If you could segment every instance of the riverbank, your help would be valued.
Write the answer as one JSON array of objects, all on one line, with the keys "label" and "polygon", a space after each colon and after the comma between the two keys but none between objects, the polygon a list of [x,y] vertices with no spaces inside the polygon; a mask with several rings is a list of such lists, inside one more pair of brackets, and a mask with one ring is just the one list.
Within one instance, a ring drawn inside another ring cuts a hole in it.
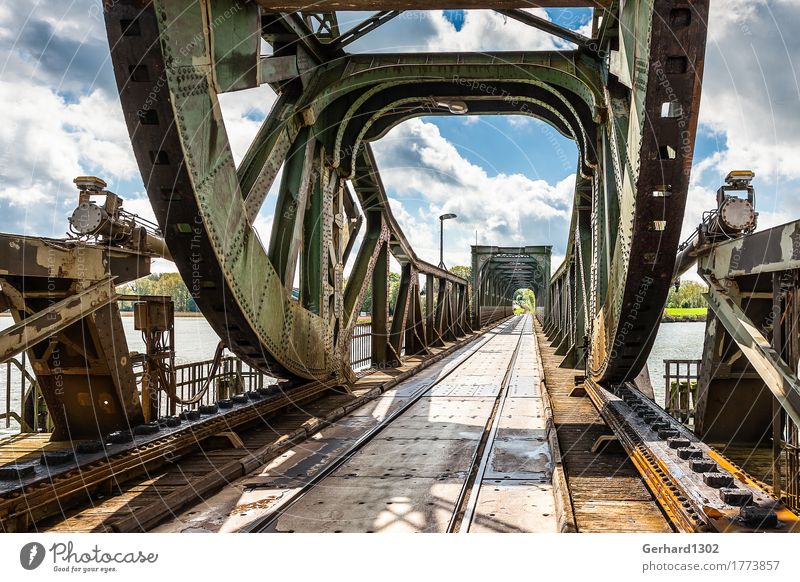
[{"label": "riverbank", "polygon": [[662,317],[662,323],[674,323],[697,322],[704,322],[707,317],[707,307],[702,307],[700,308],[665,308]]},{"label": "riverbank", "polygon": [[[199,318],[203,318],[203,314],[200,312],[177,312],[173,315],[176,317]],[[123,317],[132,317],[134,313],[131,309],[130,311],[119,311]]]}]

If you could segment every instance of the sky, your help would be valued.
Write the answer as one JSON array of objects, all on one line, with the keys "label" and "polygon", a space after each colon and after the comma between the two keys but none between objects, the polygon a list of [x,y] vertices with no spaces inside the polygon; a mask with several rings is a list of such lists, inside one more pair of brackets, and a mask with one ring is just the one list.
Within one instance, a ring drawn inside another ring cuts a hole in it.
[{"label": "sky", "polygon": [[[63,236],[78,194],[71,180],[77,175],[97,175],[109,182],[109,189],[123,196],[128,211],[153,217],[132,152],[116,91],[99,0],[7,2],[0,4],[0,222],[0,231],[45,236]],[[453,211],[459,217],[446,223],[445,261],[448,266],[468,264],[470,243],[508,245],[553,244],[554,266],[563,258],[570,217],[577,153],[575,145],[542,122],[519,116],[424,117],[400,124],[373,146],[395,215],[421,259],[438,262],[438,215]],[[714,207],[714,193],[731,169],[754,169],[760,229],[800,218],[800,84],[794,55],[800,56],[800,0],[712,0],[699,129],[683,236],[695,229],[703,212]],[[349,47],[354,52],[553,50],[570,48],[565,42],[490,11],[449,11],[406,12]],[[235,159],[240,159],[276,97],[268,87],[221,95],[222,108]],[[535,10],[536,14],[588,34],[590,10]],[[255,225],[264,240],[268,236],[275,197],[272,191]],[[346,30],[369,13],[340,13],[340,26]],[[157,270],[173,270],[173,265],[162,262]]]}]

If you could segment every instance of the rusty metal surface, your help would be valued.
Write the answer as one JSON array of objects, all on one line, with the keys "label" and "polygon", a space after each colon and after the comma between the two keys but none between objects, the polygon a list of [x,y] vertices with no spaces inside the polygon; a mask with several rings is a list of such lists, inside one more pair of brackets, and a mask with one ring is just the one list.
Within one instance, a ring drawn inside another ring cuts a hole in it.
[{"label": "rusty metal surface", "polygon": [[[630,383],[618,386],[615,394],[594,383],[588,382],[586,386],[589,395],[636,465],[648,486],[676,528],[683,532],[704,531],[734,532],[756,531],[792,532],[800,530],[800,517],[787,510],[785,506],[745,476],[718,464],[719,456],[697,437],[644,396]],[[730,503],[721,495],[725,487],[730,487],[741,495],[750,496],[749,506],[761,507],[777,516],[778,527],[745,523],[739,505]],[[708,484],[708,474],[718,474],[730,479],[730,484],[723,487]],[[668,442],[669,438],[684,438],[688,445],[677,446]],[[710,461],[706,467],[692,468],[691,461]],[[676,436],[669,436],[658,431],[673,430]],[[691,459],[683,452],[691,450]]]},{"label": "rusty metal surface", "polygon": [[[104,279],[76,292],[15,324],[11,327],[0,332],[0,362],[4,362],[9,358],[30,348],[117,299],[113,279]],[[9,290],[0,278],[0,284],[7,293]]]}]

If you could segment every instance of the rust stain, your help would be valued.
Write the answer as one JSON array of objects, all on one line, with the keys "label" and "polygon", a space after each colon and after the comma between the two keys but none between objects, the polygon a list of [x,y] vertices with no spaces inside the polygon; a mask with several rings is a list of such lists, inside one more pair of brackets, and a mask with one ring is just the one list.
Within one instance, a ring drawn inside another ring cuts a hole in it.
[{"label": "rust stain", "polygon": [[234,508],[233,513],[244,513],[252,510],[267,509],[281,496],[276,495],[274,496],[269,496],[263,499],[245,504],[238,505]]},{"label": "rust stain", "polygon": [[800,222],[795,222],[794,230],[790,236],[792,240],[792,259],[800,259]]}]

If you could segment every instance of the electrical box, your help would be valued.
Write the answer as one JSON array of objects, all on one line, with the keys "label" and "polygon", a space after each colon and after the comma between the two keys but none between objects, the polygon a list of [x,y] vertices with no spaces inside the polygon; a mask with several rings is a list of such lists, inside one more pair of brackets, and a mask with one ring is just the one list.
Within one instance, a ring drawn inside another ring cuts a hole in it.
[{"label": "electrical box", "polygon": [[147,332],[165,332],[173,329],[174,319],[174,306],[173,301],[141,301],[134,303],[134,329]]}]

